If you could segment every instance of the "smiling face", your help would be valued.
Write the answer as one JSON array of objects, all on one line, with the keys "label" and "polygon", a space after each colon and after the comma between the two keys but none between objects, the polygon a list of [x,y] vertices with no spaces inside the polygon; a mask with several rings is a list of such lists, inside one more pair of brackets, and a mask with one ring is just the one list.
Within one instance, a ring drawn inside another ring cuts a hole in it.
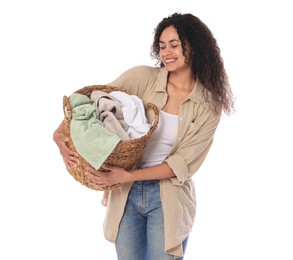
[{"label": "smiling face", "polygon": [[[190,65],[185,62],[186,58],[183,54],[182,43],[179,38],[177,31],[174,26],[170,26],[166,28],[165,28],[162,33],[160,37],[159,46],[160,44],[160,56],[161,60],[168,71],[173,71],[190,69]],[[190,49],[188,45],[189,44],[186,44],[187,52],[187,57],[189,57]]]}]

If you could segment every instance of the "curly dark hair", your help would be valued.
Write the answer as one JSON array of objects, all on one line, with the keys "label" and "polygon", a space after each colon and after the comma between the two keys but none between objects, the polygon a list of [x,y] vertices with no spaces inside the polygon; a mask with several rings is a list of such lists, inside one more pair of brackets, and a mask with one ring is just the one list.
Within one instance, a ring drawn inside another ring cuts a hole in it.
[{"label": "curly dark hair", "polygon": [[[214,102],[214,108],[216,113],[220,113],[222,109],[226,114],[230,114],[234,108],[234,98],[229,84],[228,77],[225,70],[224,65],[217,42],[209,28],[198,18],[191,14],[174,13],[168,17],[163,19],[157,26],[154,31],[154,38],[151,50],[151,57],[157,60],[157,66],[163,67],[164,65],[161,61],[159,54],[160,50],[159,40],[164,29],[170,26],[174,26],[177,31],[180,40],[182,44],[183,55],[186,57],[186,63],[191,63],[191,69],[194,77],[200,81],[206,90],[211,91]],[[188,42],[191,48],[190,57],[187,57],[187,53],[186,44]]]}]

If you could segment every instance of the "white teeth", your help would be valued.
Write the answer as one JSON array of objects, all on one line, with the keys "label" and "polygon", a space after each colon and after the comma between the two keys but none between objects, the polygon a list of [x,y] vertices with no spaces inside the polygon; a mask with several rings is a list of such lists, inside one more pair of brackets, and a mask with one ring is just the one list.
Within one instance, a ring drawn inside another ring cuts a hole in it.
[{"label": "white teeth", "polygon": [[175,59],[169,59],[164,61],[166,62],[166,63],[175,61]]}]

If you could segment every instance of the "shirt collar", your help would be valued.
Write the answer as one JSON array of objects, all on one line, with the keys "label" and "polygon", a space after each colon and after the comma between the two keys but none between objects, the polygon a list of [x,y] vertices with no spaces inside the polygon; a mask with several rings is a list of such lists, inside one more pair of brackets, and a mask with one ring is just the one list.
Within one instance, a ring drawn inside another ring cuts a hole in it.
[{"label": "shirt collar", "polygon": [[161,69],[160,67],[158,74],[156,83],[156,87],[155,91],[158,92],[166,92],[164,93],[168,92],[166,90],[166,86],[168,74],[168,71],[164,68],[166,67],[162,67]]},{"label": "shirt collar", "polygon": [[[196,103],[201,103],[204,98],[205,102],[209,102],[212,101],[212,95],[210,91],[207,91],[199,80],[197,80],[193,89],[190,93],[188,98]],[[206,96],[204,96],[204,92],[206,91]]]}]

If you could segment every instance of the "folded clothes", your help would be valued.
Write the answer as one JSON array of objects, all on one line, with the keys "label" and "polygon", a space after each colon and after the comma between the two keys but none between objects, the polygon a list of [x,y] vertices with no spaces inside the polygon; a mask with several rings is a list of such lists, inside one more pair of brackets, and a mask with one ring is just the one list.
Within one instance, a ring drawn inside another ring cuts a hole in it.
[{"label": "folded clothes", "polygon": [[107,130],[103,125],[103,124],[97,117],[97,112],[96,107],[91,99],[85,95],[74,93],[69,97],[69,101],[72,109],[72,119],[70,125],[70,131],[72,140],[75,147],[78,153],[89,163],[96,169],[98,169],[111,153],[119,143],[121,139],[116,135]]},{"label": "folded clothes", "polygon": [[124,92],[120,91],[113,91],[108,94],[112,97],[115,98],[120,101],[123,105],[122,109],[124,120],[128,126],[128,128],[127,132],[131,139],[138,138],[144,135],[149,131],[151,126],[147,121],[147,119],[145,113],[145,109],[142,101],[139,97],[134,95],[130,95]]},{"label": "folded clothes", "polygon": [[123,115],[122,106],[121,102],[112,97],[111,97],[105,92],[100,90],[96,90],[91,93],[91,100],[93,100],[96,105],[99,119],[103,122],[105,128],[109,130],[111,132],[117,135],[123,140],[129,140],[130,138],[127,132],[125,131],[128,129],[128,125],[125,123]]}]

